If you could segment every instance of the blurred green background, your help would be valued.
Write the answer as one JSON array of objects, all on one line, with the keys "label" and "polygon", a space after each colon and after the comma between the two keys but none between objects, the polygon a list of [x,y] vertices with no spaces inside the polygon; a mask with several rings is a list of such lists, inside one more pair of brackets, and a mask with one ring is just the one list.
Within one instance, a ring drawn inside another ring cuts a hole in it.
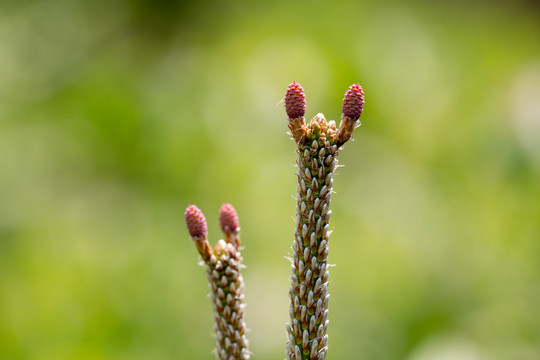
[{"label": "blurred green background", "polygon": [[339,119],[342,96],[349,85],[359,82],[367,93],[363,124],[340,156],[341,167],[334,185],[331,249],[330,319],[328,359],[421,360],[540,359],[540,8],[535,2],[339,1],[98,1],[40,0],[0,3],[0,359],[78,359],[212,359],[211,307],[203,268],[197,265],[197,253],[185,229],[183,214],[186,205],[196,203],[207,215],[212,243],[219,239],[217,216],[221,203],[230,201],[239,212],[244,246],[247,316],[253,359],[284,359],[285,326],[288,316],[288,252],[292,239],[296,189],[294,144],[287,135],[282,99],[287,85],[295,79],[306,89],[309,118],[322,111],[328,119]]}]

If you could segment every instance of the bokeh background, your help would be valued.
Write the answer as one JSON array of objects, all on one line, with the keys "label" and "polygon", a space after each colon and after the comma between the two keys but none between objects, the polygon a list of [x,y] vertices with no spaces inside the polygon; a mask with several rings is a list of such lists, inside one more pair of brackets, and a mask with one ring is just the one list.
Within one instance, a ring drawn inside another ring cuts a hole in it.
[{"label": "bokeh background", "polygon": [[339,157],[343,166],[335,180],[330,259],[332,263],[328,359],[429,360],[540,359],[540,7],[534,1],[253,1],[38,0],[0,3],[0,358],[52,360],[212,359],[211,308],[205,276],[185,227],[183,213],[187,204],[197,204],[206,214],[213,243],[219,238],[217,215],[221,203],[231,202],[239,212],[244,246],[247,313],[253,359],[284,359],[285,326],[288,316],[288,250],[293,238],[296,184],[294,144],[286,134],[286,119],[281,101],[288,83],[298,80],[306,91],[309,117],[323,111],[328,119],[339,119],[342,96],[349,85],[358,81],[367,93],[363,124]]}]

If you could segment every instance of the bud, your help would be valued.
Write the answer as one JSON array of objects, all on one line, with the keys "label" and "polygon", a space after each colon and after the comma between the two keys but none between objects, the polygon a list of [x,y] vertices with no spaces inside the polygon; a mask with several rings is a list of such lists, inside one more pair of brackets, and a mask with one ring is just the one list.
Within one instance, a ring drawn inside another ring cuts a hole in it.
[{"label": "bud", "polygon": [[222,230],[225,234],[237,232],[239,228],[239,221],[237,213],[233,206],[228,203],[224,203],[220,209],[219,216],[220,225]]},{"label": "bud", "polygon": [[216,245],[214,249],[214,254],[218,257],[219,257],[223,254],[227,254],[226,253],[228,249],[227,244],[224,240],[219,240]]},{"label": "bud", "polygon": [[305,110],[306,104],[304,91],[300,84],[295,81],[288,86],[284,100],[286,112],[289,118],[294,119],[302,117],[305,115]]},{"label": "bud", "polygon": [[207,238],[207,225],[206,220],[201,210],[197,206],[193,205],[189,205],[185,212],[185,218],[187,227],[190,234],[192,238]]},{"label": "bud", "polygon": [[343,115],[355,121],[359,119],[361,115],[363,110],[364,100],[364,93],[362,87],[358,84],[352,84],[348,89],[345,94],[343,101],[342,110]]}]

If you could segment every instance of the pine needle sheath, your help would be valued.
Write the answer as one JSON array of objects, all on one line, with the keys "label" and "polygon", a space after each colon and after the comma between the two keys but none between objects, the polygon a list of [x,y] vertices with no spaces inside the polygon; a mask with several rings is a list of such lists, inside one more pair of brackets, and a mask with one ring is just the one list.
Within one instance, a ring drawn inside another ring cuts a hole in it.
[{"label": "pine needle sheath", "polygon": [[351,138],[354,128],[358,126],[364,102],[362,88],[357,84],[350,86],[343,101],[342,120],[338,129],[333,121],[327,121],[322,114],[317,114],[306,126],[305,121],[305,94],[300,84],[294,82],[288,86],[285,98],[285,104],[290,132],[297,145],[298,188],[296,214],[296,227],[294,237],[289,294],[290,300],[290,321],[287,325],[288,340],[286,346],[286,360],[325,360],[328,348],[328,337],[327,333],[328,321],[328,260],[329,222],[331,214],[330,205],[334,173],[338,162],[336,158],[341,147]]},{"label": "pine needle sheath", "polygon": [[245,360],[250,358],[246,333],[247,329],[244,320],[244,282],[241,274],[242,260],[240,250],[239,225],[237,213],[230,204],[224,204],[220,210],[220,222],[221,228],[225,235],[225,240],[219,240],[213,250],[209,244],[207,238],[207,225],[202,211],[193,205],[188,206],[185,213],[187,227],[206,267],[206,273],[211,290],[211,296],[214,314],[216,345],[216,359],[221,360]]}]

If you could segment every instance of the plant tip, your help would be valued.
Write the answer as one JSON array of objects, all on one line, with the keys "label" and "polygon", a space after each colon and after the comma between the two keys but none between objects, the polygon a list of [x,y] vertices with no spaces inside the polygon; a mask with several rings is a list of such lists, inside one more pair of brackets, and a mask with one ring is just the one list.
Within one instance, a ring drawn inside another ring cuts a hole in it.
[{"label": "plant tip", "polygon": [[206,220],[203,213],[197,206],[193,205],[189,205],[186,209],[185,214],[185,219],[188,230],[192,238],[207,237],[207,225]]},{"label": "plant tip", "polygon": [[220,225],[222,230],[225,234],[237,232],[239,228],[239,221],[237,213],[233,206],[228,203],[224,203],[220,209],[219,213],[219,217]]},{"label": "plant tip", "polygon": [[345,94],[343,101],[342,112],[345,116],[355,121],[359,119],[362,113],[364,104],[364,93],[362,87],[358,84],[352,84],[348,89]]},{"label": "plant tip", "polygon": [[304,91],[300,84],[295,81],[289,85],[286,92],[285,99],[284,98],[286,112],[289,118],[294,119],[302,117],[305,115],[305,110],[306,104]]}]

